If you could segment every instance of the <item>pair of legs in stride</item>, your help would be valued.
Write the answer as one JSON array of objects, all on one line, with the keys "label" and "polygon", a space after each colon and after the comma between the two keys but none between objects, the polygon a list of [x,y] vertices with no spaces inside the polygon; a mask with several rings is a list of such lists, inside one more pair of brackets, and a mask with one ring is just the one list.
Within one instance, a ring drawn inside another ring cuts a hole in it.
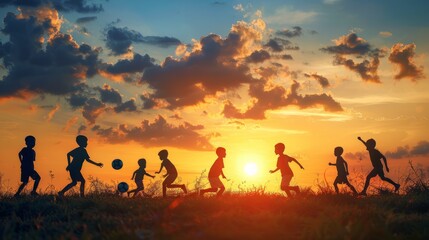
[{"label": "pair of legs in stride", "polygon": [[353,185],[352,186],[350,182],[349,182],[347,178],[343,179],[341,179],[338,175],[334,182],[334,187],[337,194],[339,193],[339,190],[337,185],[339,184],[343,184],[343,183],[347,185],[353,192],[356,196],[357,194],[357,192]]},{"label": "pair of legs in stride", "polygon": [[378,175],[380,176],[381,180],[385,181],[391,184],[395,187],[395,190],[393,191],[397,192],[399,190],[400,186],[400,184],[396,183],[392,180],[391,179],[384,176],[384,174],[383,169],[377,169],[375,168],[367,175],[365,184],[364,188],[360,194],[361,195],[366,195],[367,188],[369,187],[370,180],[374,177]]},{"label": "pair of legs in stride", "polygon": [[65,192],[77,185],[77,182],[80,182],[80,196],[83,197],[84,197],[85,183],[86,182],[79,170],[77,171],[70,170],[69,169],[72,181],[72,182],[65,186],[62,190],[58,192],[59,197],[63,197]]},{"label": "pair of legs in stride", "polygon": [[162,187],[163,197],[166,197],[166,194],[167,188],[181,188],[185,194],[187,194],[187,190],[185,184],[172,184],[175,180],[177,178],[177,174],[169,174],[164,181],[163,180]]},{"label": "pair of legs in stride", "polygon": [[[218,176],[217,178],[209,178],[209,183],[210,181],[211,188],[206,189],[202,189],[200,192],[200,196],[202,196],[206,193],[211,192],[217,192],[217,196],[221,196],[225,190],[225,188],[223,184],[220,180]],[[219,188],[219,192],[218,190]]]},{"label": "pair of legs in stride", "polygon": [[23,172],[21,175],[21,182],[22,182],[14,196],[16,197],[20,195],[21,192],[25,187],[28,183],[28,181],[30,177],[35,181],[31,193],[32,196],[36,196],[38,195],[36,191],[37,188],[41,179],[41,178],[37,172],[33,170],[32,172],[28,172],[28,173]]},{"label": "pair of legs in stride", "polygon": [[289,185],[291,180],[293,176],[291,175],[284,175],[286,176],[282,176],[281,186],[281,190],[285,191],[285,192],[289,198],[293,197],[292,193],[291,195],[291,190],[295,192],[295,196],[296,195],[300,194],[300,190],[298,186],[291,186]]},{"label": "pair of legs in stride", "polygon": [[128,191],[127,193],[128,197],[129,197],[131,193],[133,193],[132,197],[136,197],[141,191],[143,195],[143,196],[147,197],[151,195],[145,193],[144,191],[144,187],[143,184],[139,184],[141,183],[137,184],[137,188],[133,190]]}]

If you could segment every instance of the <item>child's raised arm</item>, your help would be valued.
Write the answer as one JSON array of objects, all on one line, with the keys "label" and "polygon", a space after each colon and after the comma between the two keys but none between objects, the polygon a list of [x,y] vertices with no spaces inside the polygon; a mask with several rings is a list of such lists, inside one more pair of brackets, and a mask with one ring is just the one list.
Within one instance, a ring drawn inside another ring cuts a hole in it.
[{"label": "child's raised arm", "polygon": [[366,142],[363,140],[362,139],[360,136],[356,139],[360,140],[366,147]]}]

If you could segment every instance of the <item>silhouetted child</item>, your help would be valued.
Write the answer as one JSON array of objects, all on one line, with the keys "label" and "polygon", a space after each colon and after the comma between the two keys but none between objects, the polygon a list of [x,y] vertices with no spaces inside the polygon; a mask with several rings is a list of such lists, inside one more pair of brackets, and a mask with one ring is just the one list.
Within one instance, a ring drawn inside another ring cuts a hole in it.
[{"label": "silhouetted child", "polygon": [[32,195],[38,195],[36,191],[36,190],[41,179],[41,178],[38,173],[34,170],[34,162],[36,158],[36,154],[33,148],[34,148],[36,140],[35,137],[30,135],[25,138],[26,147],[25,147],[19,152],[18,156],[21,163],[21,182],[22,182],[17,191],[15,195],[15,196],[19,196],[19,195],[24,188],[28,183],[29,177],[30,177],[34,180],[35,180],[31,194]]},{"label": "silhouetted child", "polygon": [[349,175],[347,162],[342,158],[343,148],[341,147],[336,147],[334,150],[334,154],[337,158],[336,159],[336,163],[329,163],[330,166],[336,166],[338,174],[333,184],[336,192],[338,195],[339,191],[337,184],[341,184],[345,183],[352,190],[354,194],[357,194],[357,192],[353,186],[350,183],[347,178],[347,175]]},{"label": "silhouetted child", "polygon": [[167,188],[180,188],[184,191],[185,195],[187,192],[186,188],[184,184],[171,184],[174,182],[178,175],[176,168],[168,158],[168,151],[164,149],[165,150],[161,150],[158,154],[159,157],[162,162],[160,168],[160,169],[156,174],[160,173],[165,166],[167,173],[164,175],[165,179],[162,184],[163,197],[166,197],[166,192]]},{"label": "silhouetted child", "polygon": [[225,190],[225,188],[223,184],[220,179],[220,175],[221,176],[225,179],[226,179],[222,169],[224,168],[224,164],[223,160],[226,156],[226,152],[225,148],[221,147],[220,147],[216,149],[216,153],[218,157],[210,169],[208,176],[211,188],[201,190],[200,193],[201,196],[208,192],[217,192],[217,196],[221,196]]},{"label": "silhouetted child", "polygon": [[399,190],[400,184],[395,183],[395,182],[388,178],[384,176],[383,166],[381,160],[382,158],[384,161],[384,163],[386,167],[386,171],[389,172],[389,170],[386,157],[376,149],[375,150],[376,142],[374,139],[370,139],[365,142],[359,137],[358,136],[358,140],[360,140],[366,147],[369,153],[371,162],[374,168],[373,169],[367,176],[364,188],[360,194],[365,195],[371,179],[372,178],[378,175],[379,175],[382,180],[388,182],[394,186],[395,188],[395,192]]},{"label": "silhouetted child", "polygon": [[274,170],[270,170],[270,173],[273,173],[279,170],[281,171],[282,178],[281,185],[281,190],[285,191],[288,196],[292,197],[290,190],[296,191],[294,192],[297,194],[301,193],[298,186],[291,186],[289,185],[292,178],[294,176],[292,171],[289,165],[289,162],[295,162],[299,165],[301,169],[305,169],[303,167],[296,159],[284,154],[285,146],[283,143],[279,143],[275,145],[275,154],[279,155],[277,162],[277,168]]},{"label": "silhouetted child", "polygon": [[[58,194],[61,198],[64,194],[66,192],[77,184],[77,182],[80,182],[80,196],[83,197],[84,195],[85,184],[85,180],[81,172],[82,166],[85,160],[90,163],[100,167],[104,167],[102,163],[97,163],[91,160],[85,148],[87,147],[88,143],[87,137],[79,134],[76,138],[76,142],[80,146],[69,152],[67,155],[68,166],[67,166],[66,170],[69,171],[72,182],[66,186],[60,192],[59,190]],[[74,157],[71,162],[70,157]]]},{"label": "silhouetted child", "polygon": [[[137,188],[133,190],[131,190],[127,192],[127,193],[129,197],[131,193],[134,193],[133,197],[137,196],[137,195],[139,192],[144,190],[144,186],[143,181],[144,175],[154,178],[155,176],[149,174],[145,171],[146,165],[146,160],[144,159],[139,159],[138,161],[138,165],[140,166],[133,174],[131,180],[135,180],[135,182],[137,186]],[[145,195],[144,191],[143,194]]]}]

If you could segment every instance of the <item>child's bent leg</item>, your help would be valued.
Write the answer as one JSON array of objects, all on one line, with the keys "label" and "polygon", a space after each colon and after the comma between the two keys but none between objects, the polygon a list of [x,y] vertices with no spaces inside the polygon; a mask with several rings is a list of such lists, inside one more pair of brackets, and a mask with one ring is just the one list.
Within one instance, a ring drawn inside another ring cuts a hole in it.
[{"label": "child's bent leg", "polygon": [[17,191],[15,194],[15,196],[18,196],[27,184],[29,182],[22,182]]},{"label": "child's bent leg", "polygon": [[400,185],[396,183],[392,180],[391,179],[386,177],[383,175],[384,176],[380,176],[382,180],[388,182],[394,186],[395,187],[395,191],[397,191],[399,189]]},{"label": "child's bent leg", "polygon": [[357,192],[353,185],[352,186],[350,182],[347,182],[346,185],[352,190],[354,194],[357,194]]},{"label": "child's bent leg", "polygon": [[65,192],[66,192],[77,184],[77,182],[75,181],[73,181],[67,185],[60,191],[59,190],[59,195],[62,196],[63,196]]},{"label": "child's bent leg", "polygon": [[85,180],[83,179],[81,180],[80,189],[80,196],[83,197],[84,197],[85,184]]},{"label": "child's bent leg", "polygon": [[338,185],[337,186],[338,182],[336,181],[334,181],[333,185],[334,185],[335,191],[338,195],[339,192]]},{"label": "child's bent leg", "polygon": [[365,183],[364,188],[361,193],[361,194],[366,195],[367,187],[368,189],[369,185],[371,178],[375,177],[377,174],[377,173],[376,169],[374,169],[367,175]]},{"label": "child's bent leg", "polygon": [[38,186],[41,179],[41,178],[36,172],[36,175],[34,179],[35,181],[33,187],[32,193],[36,193],[36,190]]}]

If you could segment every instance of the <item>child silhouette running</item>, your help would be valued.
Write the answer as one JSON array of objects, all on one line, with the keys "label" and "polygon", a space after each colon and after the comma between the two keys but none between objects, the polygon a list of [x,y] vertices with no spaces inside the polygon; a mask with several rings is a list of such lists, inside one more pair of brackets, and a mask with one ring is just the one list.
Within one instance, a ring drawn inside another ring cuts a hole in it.
[{"label": "child silhouette running", "polygon": [[220,147],[216,149],[216,153],[218,157],[210,169],[208,176],[211,187],[211,188],[201,190],[200,193],[201,196],[208,192],[217,192],[217,196],[221,196],[225,190],[225,188],[223,184],[220,179],[220,175],[221,176],[225,179],[226,179],[222,169],[224,168],[224,164],[223,160],[226,156],[226,149],[222,147]]},{"label": "child silhouette running", "polygon": [[187,193],[186,186],[183,184],[171,184],[174,182],[178,175],[176,168],[168,158],[168,152],[165,148],[158,153],[159,158],[162,162],[161,163],[160,169],[156,174],[160,173],[165,166],[167,173],[164,175],[165,179],[162,184],[163,197],[166,197],[166,192],[167,188],[181,188],[185,194]]},{"label": "child silhouette running", "polygon": [[354,194],[357,194],[357,192],[353,186],[350,183],[347,178],[347,175],[349,175],[347,162],[342,158],[343,148],[341,147],[336,147],[334,150],[334,154],[337,158],[336,159],[336,163],[329,163],[330,166],[336,166],[338,174],[333,184],[336,192],[337,194],[339,193],[338,184],[345,184],[352,190]]},{"label": "child silhouette running", "polygon": [[277,168],[274,170],[270,170],[270,173],[274,173],[278,171],[279,169],[281,172],[282,177],[281,186],[281,190],[285,191],[288,197],[292,197],[290,190],[294,190],[296,194],[300,194],[300,190],[298,186],[291,186],[289,185],[292,178],[294,176],[292,171],[289,165],[289,162],[293,162],[297,163],[300,167],[301,169],[305,169],[304,168],[296,159],[284,154],[285,146],[283,143],[279,143],[275,145],[275,154],[279,155],[277,162]]},{"label": "child silhouette running", "polygon": [[[90,163],[100,167],[104,167],[102,163],[97,163],[91,160],[86,150],[87,144],[88,146],[88,141],[87,137],[79,134],[76,138],[76,142],[80,146],[69,152],[67,155],[68,166],[67,166],[66,170],[69,171],[72,182],[65,186],[61,191],[57,192],[60,197],[64,196],[65,192],[66,192],[77,184],[77,182],[80,182],[80,196],[84,198],[85,180],[81,172],[82,166],[85,160]],[[71,157],[73,158],[71,162]]]},{"label": "child silhouette running", "polygon": [[[143,181],[144,175],[154,178],[155,176],[149,174],[145,171],[146,165],[146,159],[139,159],[138,162],[139,167],[133,174],[131,180],[135,180],[135,182],[137,186],[137,188],[133,190],[131,190],[127,192],[127,193],[129,197],[131,193],[134,193],[133,197],[137,196],[137,195],[139,192],[144,190],[144,186]],[[145,195],[146,195],[144,192],[142,193]]]},{"label": "child silhouette running", "polygon": [[373,139],[369,139],[365,142],[361,137],[358,137],[358,141],[359,139],[366,147],[369,153],[371,162],[374,168],[373,169],[367,176],[364,188],[360,194],[361,195],[366,195],[367,188],[369,187],[370,182],[371,178],[375,177],[375,176],[379,175],[382,180],[387,182],[391,184],[395,187],[395,192],[399,190],[400,184],[396,183],[392,180],[389,178],[385,177],[381,160],[382,158],[386,167],[386,171],[389,172],[389,169],[387,164],[387,160],[386,158],[379,150],[375,149],[376,143],[377,142]]},{"label": "child silhouette running", "polygon": [[26,147],[23,148],[18,154],[19,159],[21,164],[21,184],[15,194],[15,197],[19,196],[21,192],[28,183],[30,177],[35,180],[31,194],[32,196],[38,195],[36,191],[41,178],[34,168],[34,162],[36,159],[36,154],[33,148],[35,147],[36,140],[34,136],[29,135],[25,139]]}]

